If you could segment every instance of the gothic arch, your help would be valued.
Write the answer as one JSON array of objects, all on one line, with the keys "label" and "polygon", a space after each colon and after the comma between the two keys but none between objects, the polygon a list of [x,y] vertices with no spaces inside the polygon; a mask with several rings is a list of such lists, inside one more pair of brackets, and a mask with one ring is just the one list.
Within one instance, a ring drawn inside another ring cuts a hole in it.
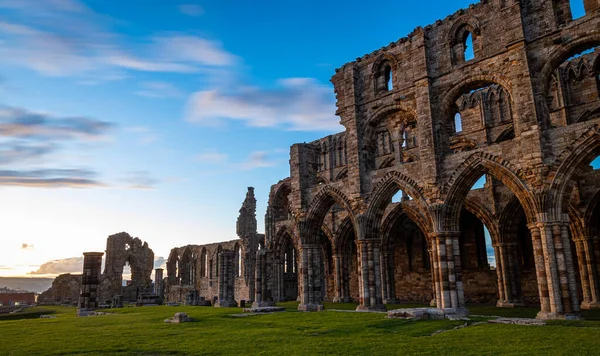
[{"label": "gothic arch", "polygon": [[568,212],[569,197],[573,186],[572,182],[572,178],[579,166],[583,163],[591,162],[594,158],[600,154],[600,125],[596,124],[591,127],[572,144],[565,149],[557,159],[553,170],[549,175],[551,180],[549,190],[553,204],[554,212],[558,214]]},{"label": "gothic arch", "polygon": [[416,120],[417,116],[417,113],[415,109],[402,104],[403,103],[393,102],[395,103],[388,104],[378,108],[370,114],[366,120],[363,125],[363,132],[367,133],[370,127],[375,128],[380,121],[388,115],[399,111],[403,111],[407,113]]},{"label": "gothic arch", "polygon": [[350,231],[354,231],[353,225],[350,217],[346,217],[339,226],[334,236],[334,241],[332,241],[332,245],[334,249],[340,251],[343,247],[346,241],[346,239]]},{"label": "gothic arch", "polygon": [[466,26],[470,31],[476,35],[481,35],[481,28],[479,20],[473,16],[465,15],[458,18],[454,23],[450,29],[447,36],[447,41],[451,43],[454,39],[455,40],[461,28]]},{"label": "gothic arch", "polygon": [[543,95],[547,95],[552,78],[552,74],[557,67],[562,63],[573,55],[585,49],[600,45],[600,34],[586,34],[588,33],[578,35],[567,43],[557,47],[550,51],[550,53],[546,56],[548,59],[540,71],[539,77],[541,81],[542,91]]},{"label": "gothic arch", "polygon": [[514,193],[525,211],[528,221],[532,222],[535,221],[535,214],[536,210],[533,201],[531,191],[527,183],[524,181],[522,172],[516,167],[509,162],[501,158],[488,153],[476,152],[467,158],[456,170],[454,174],[446,184],[444,188],[445,204],[449,220],[447,222],[451,224],[451,230],[458,231],[458,221],[461,209],[468,193],[475,182],[485,173],[489,174],[503,183]]},{"label": "gothic arch", "polygon": [[464,208],[471,213],[481,221],[488,230],[493,243],[499,242],[500,236],[497,222],[493,215],[486,206],[477,200],[471,199],[466,199],[465,201]]},{"label": "gothic arch", "polygon": [[374,187],[372,197],[366,213],[367,224],[366,231],[376,237],[386,207],[389,203],[393,196],[398,190],[402,190],[411,197],[416,204],[416,209],[423,212],[419,214],[425,216],[430,222],[430,218],[427,213],[427,203],[424,194],[423,188],[418,185],[418,183],[409,177],[397,171],[392,171],[385,175],[378,184]]},{"label": "gothic arch", "polygon": [[385,247],[384,248],[388,246],[390,232],[395,222],[404,215],[409,219],[414,222],[426,238],[432,230],[430,222],[421,213],[418,209],[410,204],[402,203],[394,207],[384,218],[380,228],[382,239],[381,245]]},{"label": "gothic arch", "polygon": [[498,84],[502,86],[509,96],[510,101],[513,102],[512,93],[512,85],[506,77],[499,73],[493,73],[489,74],[479,73],[464,79],[452,87],[443,98],[441,108],[443,117],[446,118],[450,116],[456,100],[463,92],[471,88],[481,87],[482,85],[493,84]]},{"label": "gothic arch", "polygon": [[353,225],[356,227],[353,216],[353,210],[349,200],[342,191],[329,185],[325,185],[313,198],[307,210],[306,226],[308,229],[306,238],[314,239],[318,238],[318,234],[322,227],[322,223],[325,215],[332,205],[336,203],[347,211],[353,221]]}]

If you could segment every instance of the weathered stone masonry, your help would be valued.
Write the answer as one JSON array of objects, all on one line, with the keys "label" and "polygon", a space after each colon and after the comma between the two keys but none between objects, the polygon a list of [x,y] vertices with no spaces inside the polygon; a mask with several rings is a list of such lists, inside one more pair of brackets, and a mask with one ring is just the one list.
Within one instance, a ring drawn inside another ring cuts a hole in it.
[{"label": "weathered stone masonry", "polygon": [[[399,301],[429,302],[449,312],[461,312],[469,302],[495,302],[499,306],[539,304],[541,319],[577,315],[580,309],[600,306],[599,272],[600,182],[590,163],[600,154],[600,0],[585,1],[586,16],[572,20],[569,0],[486,0],[455,13],[339,68],[331,80],[335,88],[338,115],[345,131],[313,142],[292,145],[290,155],[290,176],[272,187],[266,217],[266,248],[272,252],[273,266],[270,294],[275,301],[300,298],[300,310],[320,310],[322,300],[360,301],[359,309],[381,309],[384,303]],[[484,227],[489,231],[496,262],[495,270],[488,263]],[[471,189],[482,175],[486,178],[483,188]],[[466,57],[466,45],[473,48],[474,58]],[[400,191],[400,199],[391,200]]]}]

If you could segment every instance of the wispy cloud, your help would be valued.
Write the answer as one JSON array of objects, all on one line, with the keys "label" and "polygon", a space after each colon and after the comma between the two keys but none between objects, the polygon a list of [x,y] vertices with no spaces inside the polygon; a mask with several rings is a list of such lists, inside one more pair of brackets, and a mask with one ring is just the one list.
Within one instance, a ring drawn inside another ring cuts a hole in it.
[{"label": "wispy cloud", "polygon": [[179,11],[183,14],[187,16],[193,17],[197,17],[203,15],[204,13],[204,9],[199,5],[189,3],[191,4],[183,4],[178,6]]},{"label": "wispy cloud", "polygon": [[184,93],[180,89],[174,85],[170,83],[164,82],[145,82],[140,84],[141,88],[135,92],[137,95],[146,97],[151,98],[174,98],[183,97]]},{"label": "wispy cloud", "polygon": [[[28,68],[46,76],[76,76],[85,78],[84,83],[94,83],[106,75],[112,80],[126,77],[128,71],[189,73],[202,71],[212,67],[230,66],[237,61],[237,57],[226,51],[218,41],[192,34],[182,33],[156,33],[143,37],[129,37],[117,33],[111,29],[118,20],[96,13],[79,1],[55,0],[48,1],[28,0],[5,0],[0,2],[0,7],[11,11],[10,21],[0,21],[0,62]],[[188,12],[193,13],[194,7],[187,7]]]},{"label": "wispy cloud", "polygon": [[275,165],[275,163],[269,159],[268,152],[264,151],[255,151],[250,154],[247,161],[242,164],[242,168],[249,170],[259,168],[270,167]]},{"label": "wispy cloud", "polygon": [[43,264],[36,270],[28,273],[30,275],[55,275],[65,273],[81,273],[83,268],[83,257],[73,257],[69,258],[54,260],[50,261]]},{"label": "wispy cloud", "polygon": [[275,89],[268,90],[255,87],[243,87],[233,92],[227,92],[220,90],[213,90],[199,91],[192,94],[188,100],[185,117],[188,122],[204,125],[217,125],[225,120],[238,120],[245,121],[249,126],[264,127],[276,127],[292,130],[313,131],[317,130],[330,131],[339,131],[343,129],[339,124],[339,119],[334,115],[335,109],[335,101],[332,89],[311,78],[289,78],[278,81]]},{"label": "wispy cloud", "polygon": [[228,155],[217,151],[218,150],[206,150],[196,156],[196,159],[198,162],[212,164],[226,164],[229,158]]},{"label": "wispy cloud", "polygon": [[154,189],[155,187],[160,181],[152,176],[150,172],[146,171],[132,171],[127,173],[126,177],[121,180],[126,184],[126,188],[137,189]]},{"label": "wispy cloud", "polygon": [[88,117],[78,117],[56,116],[40,112],[0,105],[0,185],[55,188],[60,187],[97,187],[105,185],[98,181],[96,172],[87,169],[77,168],[59,168],[47,166],[57,164],[60,151],[75,146],[80,150],[88,144],[100,142],[106,140],[110,131],[114,128],[114,124]]},{"label": "wispy cloud", "polygon": [[265,151],[254,151],[250,153],[246,160],[239,162],[231,162],[228,155],[215,150],[207,150],[196,156],[196,160],[202,163],[215,165],[230,169],[237,170],[241,169],[244,170],[249,170],[274,166],[276,163],[269,158],[269,152]]},{"label": "wispy cloud", "polygon": [[78,169],[40,169],[38,170],[0,170],[0,185],[9,186],[37,187],[46,188],[62,188],[66,187],[77,188],[81,188],[102,187],[106,185],[92,178],[96,176],[96,172]]}]

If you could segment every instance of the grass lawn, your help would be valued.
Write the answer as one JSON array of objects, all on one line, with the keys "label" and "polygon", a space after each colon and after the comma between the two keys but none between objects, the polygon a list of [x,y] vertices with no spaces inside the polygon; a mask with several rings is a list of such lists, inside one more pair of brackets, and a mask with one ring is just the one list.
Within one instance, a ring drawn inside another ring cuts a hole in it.
[{"label": "grass lawn", "polygon": [[[239,317],[231,315],[241,313],[240,308],[178,307],[161,306],[108,310],[116,314],[77,318],[75,308],[55,307],[38,307],[30,309],[19,320],[14,316],[0,316],[0,355],[189,355],[213,354],[320,355],[332,354],[349,355],[425,354],[486,355],[515,354],[552,354],[591,355],[600,353],[600,313],[588,313],[592,320],[553,322],[543,327],[487,324],[482,324],[451,330],[465,322],[444,320],[408,321],[387,318],[381,313],[354,313],[334,311],[330,309],[354,309],[356,304],[326,304],[327,311],[315,313],[303,313],[295,310],[297,303],[281,303],[288,309],[284,313]],[[472,314],[533,316],[538,310],[520,309],[502,309],[490,307],[470,307]],[[185,312],[196,321],[182,324],[165,324],[164,320],[179,311]],[[42,309],[44,314],[54,313],[55,319],[39,319]],[[441,329],[449,331],[430,336]]]}]

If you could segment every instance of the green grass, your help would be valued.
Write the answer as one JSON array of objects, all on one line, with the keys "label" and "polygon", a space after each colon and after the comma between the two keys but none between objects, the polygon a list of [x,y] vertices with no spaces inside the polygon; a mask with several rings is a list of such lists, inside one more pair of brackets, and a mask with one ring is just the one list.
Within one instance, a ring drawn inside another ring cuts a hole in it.
[{"label": "green grass", "polygon": [[[0,355],[196,355],[211,354],[320,355],[453,354],[466,355],[535,354],[567,354],[576,355],[597,354],[600,347],[600,321],[561,321],[542,327],[482,324],[456,330],[452,329],[465,323],[460,321],[408,321],[386,318],[382,313],[351,313],[334,311],[330,309],[354,309],[356,304],[326,304],[327,311],[315,313],[296,312],[297,303],[282,303],[288,310],[283,313],[242,317],[231,316],[242,311],[238,308],[183,307],[148,307],[111,310],[115,315],[96,316],[77,318],[75,308],[53,307],[57,319],[0,319]],[[179,311],[188,313],[196,321],[183,324],[165,324],[164,319]],[[498,315],[508,310],[488,307],[471,307],[473,314]],[[49,314],[47,306],[41,314],[41,308],[30,308],[26,315]],[[509,311],[529,313],[530,310],[518,308]],[[449,330],[432,336],[437,330]]]}]

